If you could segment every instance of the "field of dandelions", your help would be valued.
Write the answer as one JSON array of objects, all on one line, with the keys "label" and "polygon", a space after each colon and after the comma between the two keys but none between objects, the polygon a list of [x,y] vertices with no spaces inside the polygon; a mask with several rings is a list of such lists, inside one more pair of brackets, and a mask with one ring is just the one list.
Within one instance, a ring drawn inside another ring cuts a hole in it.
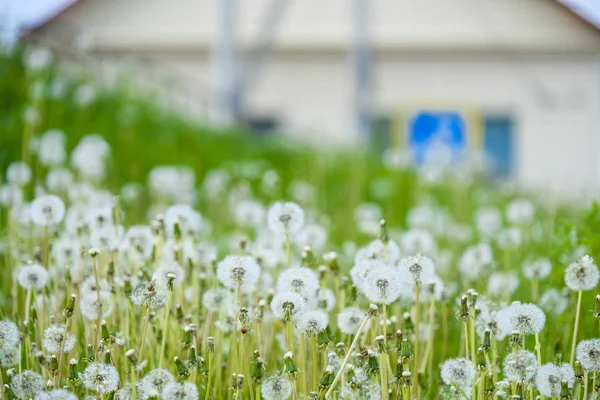
[{"label": "field of dandelions", "polygon": [[3,50],[0,63],[0,220],[0,385],[3,399],[295,399],[595,399],[600,391],[600,321],[599,272],[593,258],[600,253],[600,208],[552,205],[507,185],[489,186],[474,161],[454,168],[434,160],[414,171],[403,152],[388,152],[381,157],[371,153],[312,150],[296,144],[253,138],[236,131],[214,132],[169,112],[151,94],[140,95],[122,79],[115,85],[102,85],[82,71],[66,73],[52,62],[52,53],[42,48]]}]

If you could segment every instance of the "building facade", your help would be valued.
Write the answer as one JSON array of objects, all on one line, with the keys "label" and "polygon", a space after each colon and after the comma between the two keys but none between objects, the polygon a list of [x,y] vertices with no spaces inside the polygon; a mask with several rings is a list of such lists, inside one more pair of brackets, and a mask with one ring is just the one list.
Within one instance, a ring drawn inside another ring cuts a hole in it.
[{"label": "building facade", "polygon": [[[355,0],[227,0],[236,7],[233,12],[236,55],[229,76],[243,81],[243,103],[246,117],[257,125],[324,143],[351,145],[373,140],[392,146],[410,146],[414,118],[425,110],[439,116],[449,112],[462,117],[465,146],[490,153],[496,162],[496,175],[512,177],[520,184],[563,192],[573,196],[596,194],[600,186],[600,30],[555,0],[370,0],[363,12],[368,48],[369,107],[374,122],[370,138],[356,130],[355,71],[352,61],[357,16],[352,14]],[[179,78],[208,119],[219,113],[219,99],[223,92],[222,66],[218,59],[223,23],[219,0],[80,0],[47,21],[31,29],[28,34],[53,45],[69,46],[75,34],[91,37],[88,51],[111,63],[135,54],[164,67]]]}]

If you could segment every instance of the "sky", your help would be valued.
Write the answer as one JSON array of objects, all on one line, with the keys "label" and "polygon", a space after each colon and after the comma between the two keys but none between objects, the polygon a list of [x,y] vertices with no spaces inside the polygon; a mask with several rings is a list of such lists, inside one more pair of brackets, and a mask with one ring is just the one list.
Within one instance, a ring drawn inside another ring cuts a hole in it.
[{"label": "sky", "polygon": [[[0,26],[8,27],[2,31],[3,37],[14,36],[19,26],[34,24],[46,18],[75,0],[0,0]],[[559,0],[577,10],[597,25],[600,26],[600,0]]]}]

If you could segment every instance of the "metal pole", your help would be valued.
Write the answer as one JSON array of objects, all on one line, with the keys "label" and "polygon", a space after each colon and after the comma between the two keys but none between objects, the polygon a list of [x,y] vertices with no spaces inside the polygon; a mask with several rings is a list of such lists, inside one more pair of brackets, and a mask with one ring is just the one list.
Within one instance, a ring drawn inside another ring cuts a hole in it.
[{"label": "metal pole", "polygon": [[354,79],[354,101],[355,131],[360,143],[367,143],[371,129],[371,67],[368,39],[368,0],[353,0],[352,4],[353,30],[352,55]]},{"label": "metal pole", "polygon": [[235,44],[236,36],[235,25],[236,27],[236,6],[237,0],[219,0],[219,38],[217,46],[217,55],[219,91],[218,93],[219,113],[219,122],[223,124],[231,124],[235,122],[239,109],[237,89],[236,52]]}]

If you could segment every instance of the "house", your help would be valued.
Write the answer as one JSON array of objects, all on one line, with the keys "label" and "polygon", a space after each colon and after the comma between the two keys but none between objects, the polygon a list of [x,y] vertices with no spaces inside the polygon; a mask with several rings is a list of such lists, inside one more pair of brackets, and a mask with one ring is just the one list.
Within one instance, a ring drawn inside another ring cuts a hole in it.
[{"label": "house", "polygon": [[[554,189],[573,196],[596,194],[600,186],[600,29],[557,0],[372,0],[363,2],[364,10],[352,15],[356,0],[84,0],[80,0],[28,31],[28,35],[55,45],[69,46],[78,35],[92,37],[89,53],[108,61],[137,55],[176,74],[195,101],[200,98],[211,116],[229,82],[222,80],[223,65],[239,71],[254,71],[244,83],[243,100],[245,115],[254,126],[308,136],[322,143],[360,144],[368,140],[356,130],[355,71],[351,58],[356,28],[362,23],[368,48],[368,109],[372,111],[372,139],[393,146],[426,146],[432,134],[451,142],[453,147],[485,150],[495,161],[495,173],[531,187]],[[237,50],[236,54],[221,51],[224,15],[218,8],[224,4],[237,5],[226,17]],[[230,81],[240,75],[229,70]],[[224,64],[221,56],[233,57]]]}]

